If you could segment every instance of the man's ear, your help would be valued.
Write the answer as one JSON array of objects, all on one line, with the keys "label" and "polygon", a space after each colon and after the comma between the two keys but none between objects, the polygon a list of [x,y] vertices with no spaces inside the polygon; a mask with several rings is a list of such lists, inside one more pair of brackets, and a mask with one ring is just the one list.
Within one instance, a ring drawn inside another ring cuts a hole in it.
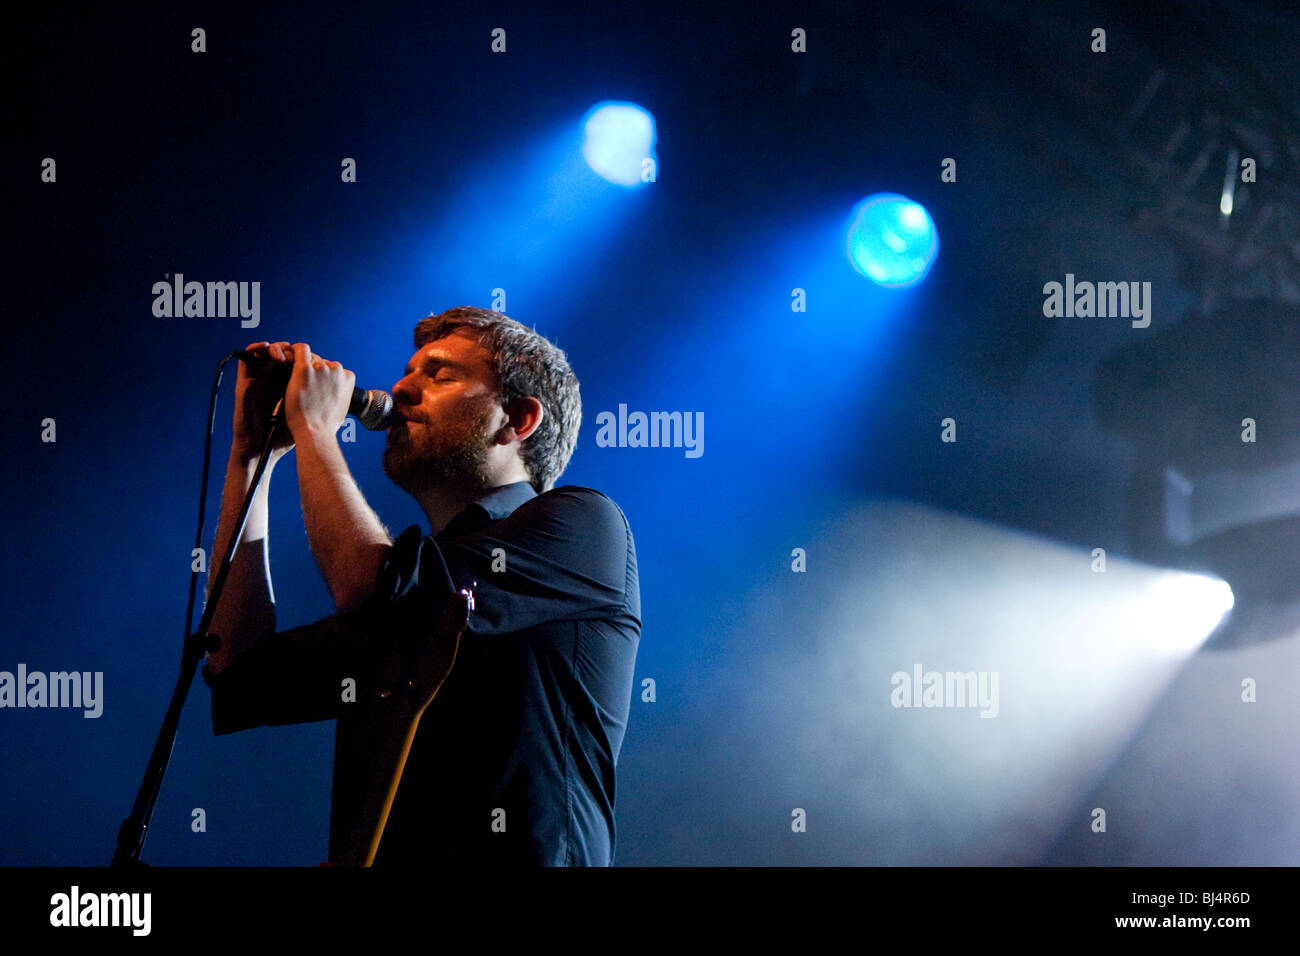
[{"label": "man's ear", "polygon": [[499,443],[506,444],[515,439],[522,441],[530,436],[540,425],[544,417],[544,409],[539,400],[532,396],[515,400],[503,407],[509,419],[497,433]]}]

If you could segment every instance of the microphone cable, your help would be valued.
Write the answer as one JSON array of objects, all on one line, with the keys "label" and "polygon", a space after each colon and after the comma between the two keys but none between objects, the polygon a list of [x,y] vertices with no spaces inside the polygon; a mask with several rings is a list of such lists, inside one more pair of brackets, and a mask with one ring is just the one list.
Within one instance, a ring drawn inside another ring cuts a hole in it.
[{"label": "microphone cable", "polygon": [[[217,399],[225,368],[228,363],[238,355],[233,351],[222,358],[216,369],[211,390],[204,447],[196,533],[194,550],[201,551],[206,509],[206,504]],[[189,640],[193,626],[193,616],[199,572],[192,563],[192,571],[186,613],[185,639]]]}]

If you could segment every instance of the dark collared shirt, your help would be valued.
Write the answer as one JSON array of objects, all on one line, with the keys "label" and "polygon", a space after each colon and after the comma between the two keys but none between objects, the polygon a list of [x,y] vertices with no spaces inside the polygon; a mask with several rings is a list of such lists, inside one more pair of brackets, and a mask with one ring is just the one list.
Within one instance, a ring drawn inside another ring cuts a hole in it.
[{"label": "dark collared shirt", "polygon": [[[453,584],[473,590],[475,605],[450,674],[420,721],[374,865],[610,865],[614,857],[615,768],[627,724],[641,620],[634,541],[624,515],[613,501],[593,489],[565,485],[537,496],[527,482],[497,487],[462,511],[437,536],[422,536],[416,525],[399,535],[385,562],[375,594],[363,608],[274,635],[215,676],[203,673],[213,692],[213,731],[220,734],[265,725],[347,717],[338,688],[388,632],[431,627]],[[339,841],[340,810],[356,787],[341,719],[336,741],[331,848]]]}]

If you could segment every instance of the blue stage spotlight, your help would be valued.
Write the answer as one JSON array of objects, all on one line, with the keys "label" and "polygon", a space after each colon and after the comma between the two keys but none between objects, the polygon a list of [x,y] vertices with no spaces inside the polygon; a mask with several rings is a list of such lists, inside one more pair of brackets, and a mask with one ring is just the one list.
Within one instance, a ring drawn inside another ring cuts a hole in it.
[{"label": "blue stage spotlight", "polygon": [[901,287],[916,284],[927,275],[938,252],[938,236],[933,220],[923,206],[901,195],[881,192],[868,197],[857,204],[850,215],[847,230],[847,254],[854,268],[878,284],[887,287]]},{"label": "blue stage spotlight", "polygon": [[635,104],[626,102],[604,101],[589,109],[584,121],[584,134],[583,155],[589,166],[604,179],[624,187],[640,187],[647,181],[643,176],[647,159],[657,164],[655,152],[656,135],[654,118],[650,113]]}]

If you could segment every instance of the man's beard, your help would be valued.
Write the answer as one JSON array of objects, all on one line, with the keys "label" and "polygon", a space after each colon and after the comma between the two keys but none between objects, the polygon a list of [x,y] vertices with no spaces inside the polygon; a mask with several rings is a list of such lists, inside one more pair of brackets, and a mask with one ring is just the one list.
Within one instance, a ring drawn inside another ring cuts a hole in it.
[{"label": "man's beard", "polygon": [[382,459],[384,473],[400,487],[414,495],[426,489],[473,490],[485,487],[489,479],[486,464],[492,444],[493,409],[488,408],[468,426],[457,429],[457,434],[449,434],[423,422],[415,423],[419,438],[413,440],[410,424],[399,424],[394,428],[406,430],[405,434],[396,436],[390,431]]}]

